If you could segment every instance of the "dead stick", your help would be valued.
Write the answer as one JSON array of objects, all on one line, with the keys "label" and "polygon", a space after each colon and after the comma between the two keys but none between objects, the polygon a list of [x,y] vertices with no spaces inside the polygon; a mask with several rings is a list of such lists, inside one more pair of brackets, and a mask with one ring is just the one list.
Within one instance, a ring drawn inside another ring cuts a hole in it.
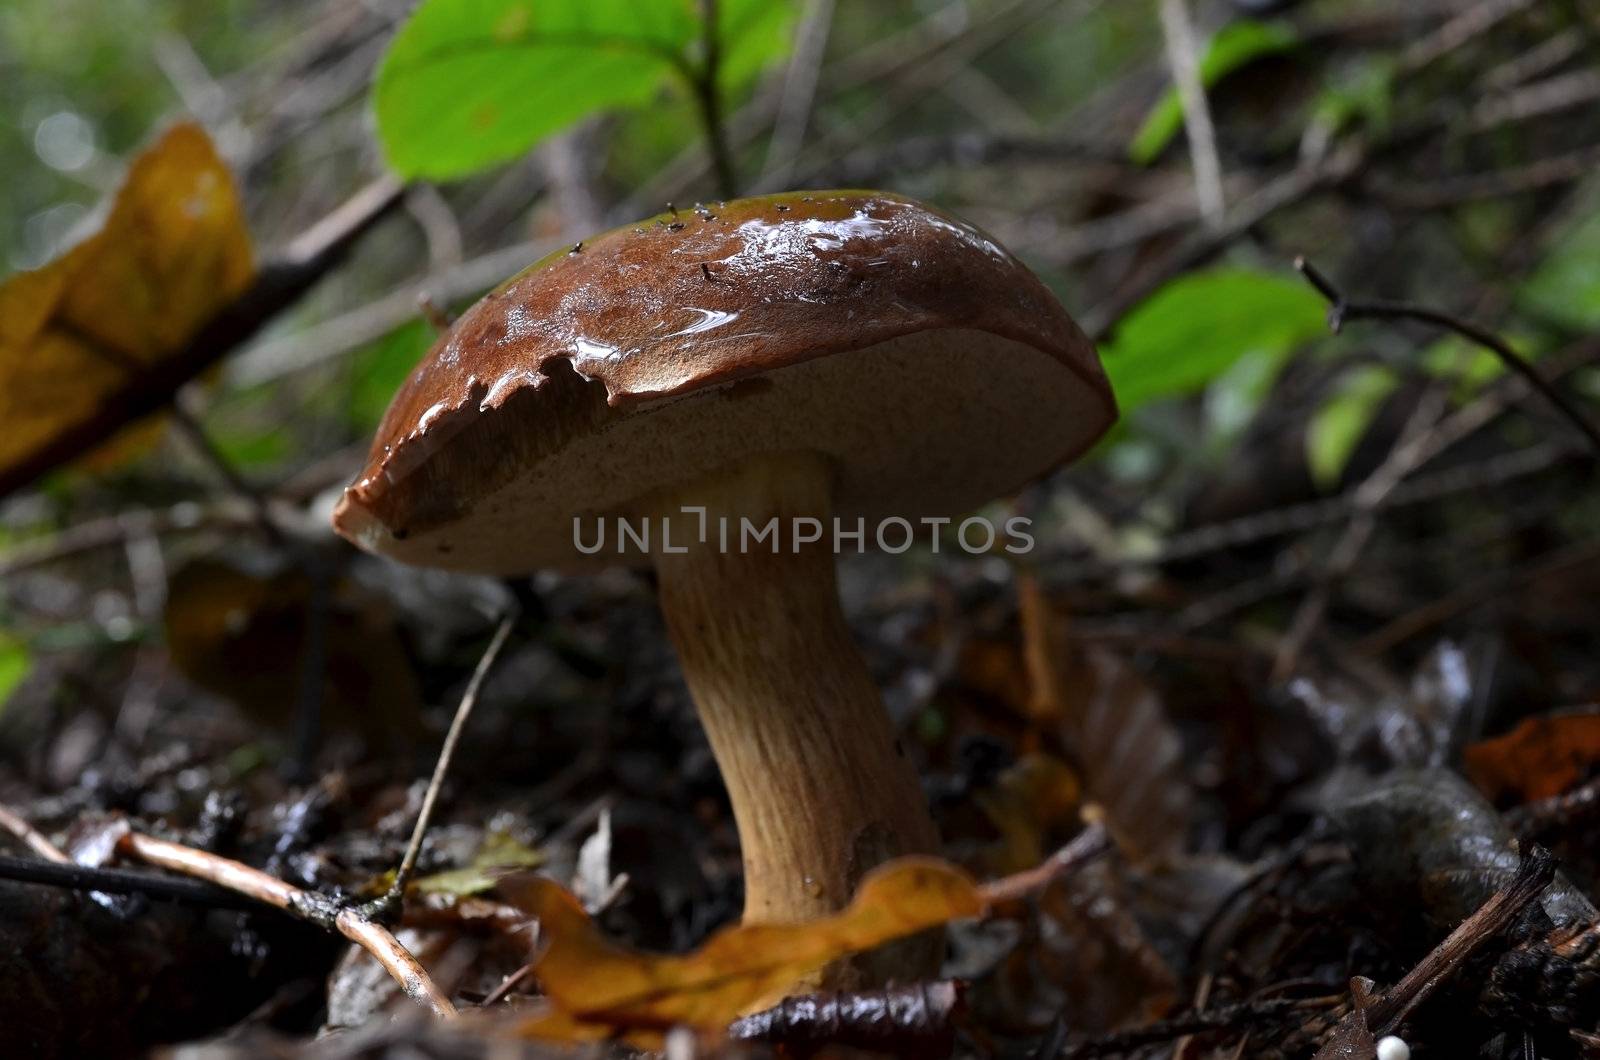
[{"label": "dead stick", "polygon": [[404,890],[412,875],[441,789],[446,778],[461,736],[472,713],[482,685],[511,632],[516,615],[512,613],[504,617],[472,674],[443,743],[405,852],[392,884],[387,893],[374,904],[373,915],[379,919],[396,918],[403,908]]},{"label": "dead stick", "polygon": [[41,858],[25,858],[0,855],[0,880],[46,886],[82,892],[110,894],[138,895],[205,908],[248,912],[252,911],[275,912],[265,909],[252,898],[196,880],[160,874],[95,867]]},{"label": "dead stick", "polygon": [[1512,881],[1494,894],[1420,961],[1393,987],[1376,998],[1367,1008],[1367,1020],[1375,1036],[1391,1033],[1440,985],[1448,979],[1471,955],[1501,932],[1548,887],[1555,874],[1555,860],[1548,850],[1536,845],[1528,851]]},{"label": "dead stick", "polygon": [[1111,848],[1105,826],[1096,820],[1069,843],[1037,866],[980,886],[980,893],[986,905],[991,906],[1015,900],[1036,892],[1055,880],[1072,872],[1103,855]]},{"label": "dead stick", "polygon": [[42,859],[58,864],[73,864],[72,859],[22,817],[4,806],[0,806],[0,828],[17,838]]},{"label": "dead stick", "polygon": [[1497,335],[1471,322],[1429,307],[1402,302],[1386,301],[1349,301],[1330,279],[1302,256],[1295,259],[1295,267],[1330,304],[1328,319],[1330,330],[1337,334],[1345,321],[1357,319],[1409,319],[1433,325],[1454,333],[1495,354],[1506,368],[1519,376],[1544,397],[1565,418],[1582,432],[1596,451],[1600,454],[1600,429],[1528,361]]},{"label": "dead stick", "polygon": [[247,865],[208,852],[129,831],[118,842],[118,849],[150,864],[204,880],[247,896],[323,927],[334,930],[367,951],[397,981],[408,996],[430,1008],[438,1016],[448,1018],[458,1014],[450,1001],[437,987],[414,956],[384,927],[375,923],[357,908],[341,905],[321,895],[299,889],[289,883]]}]

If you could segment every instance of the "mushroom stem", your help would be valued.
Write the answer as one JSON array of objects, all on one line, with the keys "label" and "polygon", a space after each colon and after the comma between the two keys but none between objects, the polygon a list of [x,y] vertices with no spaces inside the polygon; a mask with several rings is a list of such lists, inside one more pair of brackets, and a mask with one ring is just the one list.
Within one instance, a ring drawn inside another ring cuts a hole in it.
[{"label": "mushroom stem", "polygon": [[[661,607],[731,799],[739,833],[744,867],[746,923],[796,921],[826,915],[846,905],[863,873],[893,856],[937,851],[938,838],[916,778],[840,610],[831,544],[831,472],[823,458],[810,453],[752,460],[734,471],[656,496],[651,512],[670,524],[675,553],[653,550]],[[924,939],[917,946],[823,974],[821,986],[872,985],[891,976],[906,979],[936,971],[937,948]],[[822,541],[796,548],[791,533],[796,517],[816,518],[823,528]],[[758,542],[741,536],[744,525],[760,530],[776,516],[779,537]],[[719,538],[724,519],[728,528],[726,548]]]}]

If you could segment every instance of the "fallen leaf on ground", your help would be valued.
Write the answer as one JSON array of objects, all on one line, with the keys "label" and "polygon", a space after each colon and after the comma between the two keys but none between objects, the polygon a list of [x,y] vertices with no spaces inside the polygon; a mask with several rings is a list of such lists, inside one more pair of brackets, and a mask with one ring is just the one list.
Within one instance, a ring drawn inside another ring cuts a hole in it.
[{"label": "fallen leaf on ground", "polygon": [[464,898],[488,892],[511,869],[531,870],[544,862],[544,855],[506,831],[493,831],[488,834],[469,865],[436,873],[416,879],[413,885],[421,894]]},{"label": "fallen leaf on ground", "polygon": [[[231,176],[200,126],[188,122],[173,127],[135,159],[100,229],[40,269],[19,273],[0,284],[0,418],[7,426],[0,438],[0,469],[23,463],[112,401],[129,376],[151,368],[182,347],[214,314],[246,288],[254,275],[253,254],[244,216]],[[147,423],[123,432],[148,442],[154,437]]]},{"label": "fallen leaf on ground", "polygon": [[[192,683],[234,702],[252,717],[286,731],[301,690],[308,638],[318,591],[311,575],[298,567],[276,563],[255,565],[233,559],[199,558],[178,567],[169,581],[164,617],[165,635],[173,663]],[[340,578],[326,591],[327,626],[323,641],[322,720],[330,729],[359,732],[378,743],[399,748],[422,733],[422,691],[388,603],[351,579]]]},{"label": "fallen leaf on ground", "polygon": [[552,880],[522,875],[501,882],[501,894],[538,921],[542,951],[533,966],[550,1003],[543,1011],[519,1023],[516,1031],[526,1037],[573,1041],[609,1039],[621,1034],[636,1045],[658,1047],[666,1030],[679,1025],[719,1031],[741,1015],[777,1002],[800,977],[833,961],[956,919],[980,915],[985,905],[981,890],[968,874],[935,858],[905,858],[886,864],[865,877],[850,905],[835,915],[804,923],[736,925],[715,934],[697,951],[681,956],[640,953],[617,945],[602,934],[574,896]]},{"label": "fallen leaf on ground", "polygon": [[1030,680],[1029,716],[1042,726],[1058,725],[1062,743],[1070,749],[1082,770],[1085,795],[1101,807],[1107,827],[1126,856],[1142,862],[1164,862],[1180,853],[1186,838],[1191,791],[1182,770],[1182,746],[1159,698],[1129,663],[1106,651],[1083,648],[1073,640],[1067,618],[1032,577],[1022,577],[1018,587],[1024,666]]},{"label": "fallen leaf on ground", "polygon": [[1493,801],[1500,802],[1511,799],[1522,802],[1554,797],[1576,786],[1600,767],[1600,710],[1527,719],[1509,733],[1470,746],[1464,749],[1464,766],[1473,783]]}]

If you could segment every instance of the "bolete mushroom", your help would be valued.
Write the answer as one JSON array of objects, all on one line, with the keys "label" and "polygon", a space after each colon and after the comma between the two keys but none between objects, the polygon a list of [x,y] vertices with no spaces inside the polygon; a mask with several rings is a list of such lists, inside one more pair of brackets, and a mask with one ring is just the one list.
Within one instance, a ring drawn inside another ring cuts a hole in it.
[{"label": "bolete mushroom", "polygon": [[[390,405],[360,479],[345,492],[333,519],[338,531],[365,549],[411,564],[504,575],[622,563],[653,565],[668,629],[731,798],[743,855],[746,922],[801,920],[841,908],[863,872],[894,856],[936,850],[937,837],[916,778],[839,610],[833,545],[855,550],[887,533],[896,549],[911,529],[1007,494],[1089,446],[1115,418],[1114,402],[1092,344],[1028,268],[977,229],[912,200],[879,192],[819,191],[739,200],[672,212],[574,244],[532,265],[470,308],[430,351]],[[596,519],[629,516],[624,553]]]}]

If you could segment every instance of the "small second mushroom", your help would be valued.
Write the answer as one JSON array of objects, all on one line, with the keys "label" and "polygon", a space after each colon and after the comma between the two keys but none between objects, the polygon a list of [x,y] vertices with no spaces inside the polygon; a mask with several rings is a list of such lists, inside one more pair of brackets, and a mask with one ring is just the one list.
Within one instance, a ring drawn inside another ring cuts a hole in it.
[{"label": "small second mushroom", "polygon": [[[889,543],[1011,492],[1089,446],[1115,419],[1115,406],[1092,345],[1033,273],[978,229],[906,198],[871,192],[807,192],[718,203],[621,227],[539,261],[468,310],[426,356],[390,406],[361,479],[346,491],[333,520],[338,531],[366,549],[419,565],[503,575],[624,563],[654,567],[667,626],[732,801],[744,865],[747,922],[803,920],[840,909],[865,871],[894,856],[937,851],[938,839],[915,774],[840,611],[833,551]],[[934,971],[925,965],[893,968],[903,979]],[[617,516],[634,532],[619,549]]]}]

